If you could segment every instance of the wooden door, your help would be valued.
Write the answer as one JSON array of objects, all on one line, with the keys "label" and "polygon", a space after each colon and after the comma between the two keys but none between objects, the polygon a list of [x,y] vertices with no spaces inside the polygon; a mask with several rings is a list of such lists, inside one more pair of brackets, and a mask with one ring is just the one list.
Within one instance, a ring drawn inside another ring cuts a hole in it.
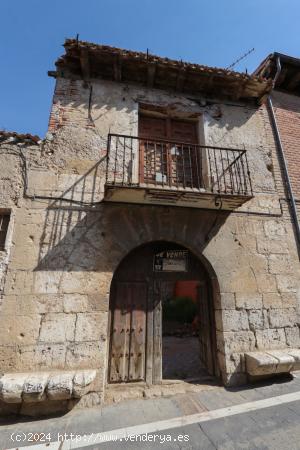
[{"label": "wooden door", "polygon": [[201,165],[200,150],[197,146],[197,131],[195,122],[185,121],[168,118],[159,118],[140,116],[139,121],[139,136],[142,138],[140,142],[140,181],[153,184],[165,185],[177,187],[200,187],[201,183],[201,175],[202,169]]},{"label": "wooden door", "polygon": [[166,184],[168,175],[168,160],[167,147],[166,143],[162,143],[161,140],[166,140],[168,136],[167,133],[167,122],[165,119],[141,116],[139,117],[139,136],[143,138],[140,142],[140,162],[139,167],[140,177],[140,181],[152,184]]},{"label": "wooden door", "polygon": [[172,140],[181,144],[176,145],[173,151],[171,149],[171,167],[173,183],[179,187],[184,187],[199,188],[201,185],[201,177],[202,171],[200,154],[201,150],[197,147],[197,130],[194,122],[181,121],[177,120],[171,120],[171,132]]},{"label": "wooden door", "polygon": [[200,358],[210,374],[214,374],[214,364],[212,344],[212,307],[209,301],[207,286],[205,283],[200,283],[198,288],[199,326]]},{"label": "wooden door", "polygon": [[109,355],[109,382],[121,382],[140,381],[145,380],[146,348],[146,329],[147,307],[147,284],[142,282],[117,282],[114,291],[113,306],[111,310],[110,354]]}]

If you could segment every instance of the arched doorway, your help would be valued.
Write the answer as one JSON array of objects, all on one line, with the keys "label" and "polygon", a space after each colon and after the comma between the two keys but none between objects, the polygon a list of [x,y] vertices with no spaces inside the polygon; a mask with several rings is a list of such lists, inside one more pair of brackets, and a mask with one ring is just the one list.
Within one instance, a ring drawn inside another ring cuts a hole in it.
[{"label": "arched doorway", "polygon": [[108,369],[108,382],[112,383],[144,381],[150,384],[160,383],[164,379],[181,379],[190,380],[216,374],[216,350],[212,286],[207,271],[199,259],[191,252],[181,245],[163,241],[157,241],[139,247],[130,252],[122,261],[114,274],[110,295],[110,334]]}]

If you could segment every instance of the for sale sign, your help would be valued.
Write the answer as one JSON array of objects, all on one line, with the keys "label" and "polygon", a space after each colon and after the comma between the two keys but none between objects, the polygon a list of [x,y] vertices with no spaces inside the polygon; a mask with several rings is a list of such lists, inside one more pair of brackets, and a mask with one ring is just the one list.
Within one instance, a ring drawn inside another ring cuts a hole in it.
[{"label": "for sale sign", "polygon": [[154,260],[153,265],[154,271],[161,272],[186,272],[187,270],[188,250],[165,250],[154,255]]}]

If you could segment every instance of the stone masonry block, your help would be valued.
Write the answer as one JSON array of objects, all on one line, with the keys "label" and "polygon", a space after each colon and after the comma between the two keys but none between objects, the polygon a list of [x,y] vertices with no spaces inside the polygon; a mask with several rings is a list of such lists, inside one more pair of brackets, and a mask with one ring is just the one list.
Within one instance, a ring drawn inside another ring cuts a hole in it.
[{"label": "stone masonry block", "polygon": [[225,310],[223,311],[216,311],[216,328],[221,331],[232,331],[249,330],[248,316],[246,311],[240,310],[242,311],[232,310]]},{"label": "stone masonry block", "polygon": [[286,327],[285,330],[287,344],[288,346],[296,348],[300,346],[300,342],[299,327],[297,326],[293,327]]},{"label": "stone masonry block", "polygon": [[274,349],[278,349],[286,347],[286,338],[285,333],[283,328],[279,328],[281,329],[273,329],[257,330],[255,334],[256,336],[257,349],[262,350],[267,349],[265,350]]},{"label": "stone masonry block", "polygon": [[217,300],[217,304],[215,305],[215,309],[227,309],[234,310],[235,308],[235,297],[233,293],[221,293]]},{"label": "stone masonry block", "polygon": [[[217,332],[218,350],[222,352],[227,354],[251,351],[255,349],[255,334],[251,331],[241,331],[237,332],[227,332],[221,333]],[[222,335],[218,338],[218,334]]]},{"label": "stone masonry block", "polygon": [[277,286],[280,293],[290,293],[297,292],[297,283],[295,277],[290,275],[276,275]]},{"label": "stone masonry block", "polygon": [[60,272],[48,271],[40,271],[35,273],[34,293],[38,294],[57,293],[59,292],[59,287],[62,275]]},{"label": "stone masonry block", "polygon": [[287,274],[292,272],[292,269],[290,259],[288,255],[270,255],[269,258],[269,272],[273,274]]},{"label": "stone masonry block", "polygon": [[93,369],[102,368],[106,359],[106,343],[102,342],[85,342],[83,343],[70,344],[68,347],[66,357],[66,367],[73,369]]},{"label": "stone masonry block", "polygon": [[264,293],[263,296],[263,304],[264,308],[268,309],[273,308],[277,309],[282,307],[282,299],[280,294],[276,293]]},{"label": "stone masonry block", "polygon": [[296,312],[294,308],[288,308],[284,309],[272,309],[269,311],[269,315],[270,327],[273,328],[292,327],[296,324],[297,320],[297,316]]},{"label": "stone masonry block", "polygon": [[39,339],[40,342],[55,343],[63,343],[67,341],[74,341],[76,314],[52,313],[50,314],[46,314],[41,324],[41,329]]},{"label": "stone masonry block", "polygon": [[65,368],[66,348],[66,343],[62,344],[40,344],[36,345],[22,346],[18,347],[18,356],[15,368],[19,371],[24,370],[28,371],[32,370],[63,369]]},{"label": "stone masonry block", "polygon": [[0,315],[1,342],[4,346],[6,344],[10,345],[14,344],[27,345],[36,343],[38,338],[41,319],[41,315],[36,314],[32,315],[26,315],[22,316],[16,315]]},{"label": "stone masonry block", "polygon": [[97,312],[93,313],[82,313],[78,314],[77,323],[76,321],[75,340],[76,342],[95,341],[102,339],[102,340],[106,340],[107,328],[107,319],[108,321],[107,313],[103,312]]},{"label": "stone masonry block", "polygon": [[258,253],[265,254],[288,254],[289,250],[286,242],[284,239],[280,240],[269,239],[257,237],[257,249]]},{"label": "stone masonry block", "polygon": [[87,295],[73,294],[65,294],[63,297],[64,312],[69,313],[75,313],[79,312],[79,313],[88,311],[89,309],[89,302],[88,297]]},{"label": "stone masonry block", "polygon": [[236,296],[236,308],[241,309],[261,309],[262,307],[262,295],[257,293],[258,294],[249,294],[237,293]]},{"label": "stone masonry block", "polygon": [[249,312],[248,310],[249,326],[252,331],[264,329],[268,327],[268,323],[265,323],[265,317],[262,310],[250,310]]}]

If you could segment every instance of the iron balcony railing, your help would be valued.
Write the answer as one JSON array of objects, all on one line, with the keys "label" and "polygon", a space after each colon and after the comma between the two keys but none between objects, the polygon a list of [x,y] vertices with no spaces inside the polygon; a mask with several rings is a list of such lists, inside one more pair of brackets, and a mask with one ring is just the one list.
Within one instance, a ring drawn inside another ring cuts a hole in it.
[{"label": "iron balcony railing", "polygon": [[107,153],[106,185],[112,186],[141,187],[155,187],[165,189],[195,190],[201,192],[209,192],[217,194],[223,194],[247,196],[253,195],[246,150],[198,145],[173,141],[152,139],[116,134],[108,134]]}]

